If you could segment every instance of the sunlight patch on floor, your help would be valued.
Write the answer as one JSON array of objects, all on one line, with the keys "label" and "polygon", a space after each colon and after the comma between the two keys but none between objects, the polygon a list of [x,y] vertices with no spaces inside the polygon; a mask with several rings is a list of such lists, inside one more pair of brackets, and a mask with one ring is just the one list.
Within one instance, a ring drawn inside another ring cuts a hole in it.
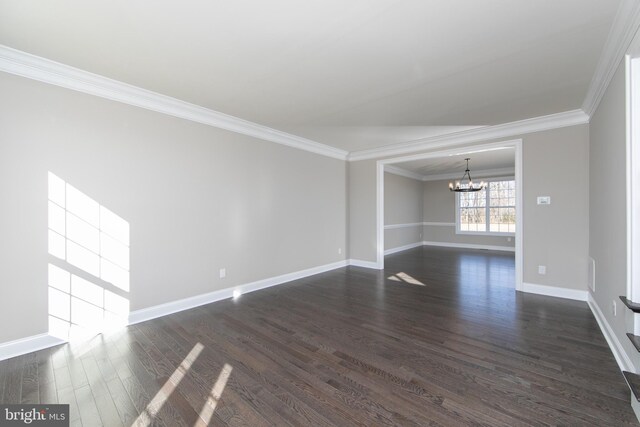
[{"label": "sunlight patch on floor", "polygon": [[201,343],[197,343],[160,389],[149,403],[146,408],[138,417],[132,425],[137,426],[146,426],[150,425],[152,421],[158,413],[169,397],[172,394],[200,354],[204,347]]},{"label": "sunlight patch on floor", "polygon": [[422,286],[426,286],[425,284],[409,275],[403,272],[401,272],[388,277],[388,279],[393,281],[402,282],[410,284]]},{"label": "sunlight patch on floor", "polygon": [[211,391],[211,392],[199,414],[201,419],[208,425],[214,413],[216,407],[221,397],[227,382],[233,369],[230,365],[225,363],[225,364],[220,373],[218,378]]}]

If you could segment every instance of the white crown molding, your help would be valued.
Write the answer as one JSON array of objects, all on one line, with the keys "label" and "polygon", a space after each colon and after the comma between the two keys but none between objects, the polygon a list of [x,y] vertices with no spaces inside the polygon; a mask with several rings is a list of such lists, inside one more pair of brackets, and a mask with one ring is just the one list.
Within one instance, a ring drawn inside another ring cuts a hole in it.
[{"label": "white crown molding", "polygon": [[0,44],[0,70],[12,74],[73,90],[161,113],[283,145],[342,160],[347,158],[347,151],[336,148],[219,112],[98,75],[5,46]]},{"label": "white crown molding", "polygon": [[[400,167],[389,165],[385,165],[385,172],[409,178],[426,182],[427,181],[433,181],[460,178],[460,173],[451,173],[428,175],[424,175],[414,172],[406,170]],[[497,169],[474,170],[473,176],[478,178],[510,175],[514,175],[516,169],[512,168],[495,168]]]},{"label": "white crown molding", "polygon": [[343,150],[219,112],[69,66],[5,46],[0,44],[0,70],[12,74],[96,96],[222,129],[337,159],[354,161],[385,157],[425,150],[471,143],[587,123],[590,117],[581,110],[575,110],[503,124],[483,127],[445,135],[441,135],[378,148],[349,152]]},{"label": "white crown molding", "polygon": [[348,157],[348,161],[355,161],[373,159],[377,159],[427,150],[450,147],[472,143],[516,136],[536,132],[589,123],[589,117],[581,109],[569,111],[497,125],[426,138],[408,142],[395,144],[378,148],[351,152]]},{"label": "white crown molding", "polygon": [[384,171],[388,173],[408,178],[417,180],[422,181],[424,180],[424,176],[418,173],[412,172],[396,166],[389,165],[385,165]]},{"label": "white crown molding", "polygon": [[620,4],[610,31],[592,79],[582,106],[582,109],[590,118],[596,110],[606,90],[614,75],[617,68],[627,51],[640,25],[640,2],[637,0],[622,0]]},{"label": "white crown molding", "polygon": [[[474,178],[479,178],[510,175],[513,176],[515,172],[515,168],[495,168],[497,169],[475,170],[474,169],[473,173]],[[452,179],[460,178],[461,174],[459,173],[448,173],[446,174],[424,175],[422,181],[432,181]]]}]

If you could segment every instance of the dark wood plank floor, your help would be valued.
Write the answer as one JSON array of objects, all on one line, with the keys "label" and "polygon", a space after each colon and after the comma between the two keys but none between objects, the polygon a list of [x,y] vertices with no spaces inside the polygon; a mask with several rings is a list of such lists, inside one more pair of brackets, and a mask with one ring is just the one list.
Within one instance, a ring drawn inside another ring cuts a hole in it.
[{"label": "dark wood plank floor", "polygon": [[629,391],[586,303],[514,292],[514,257],[507,253],[423,247],[387,257],[384,272],[349,267],[132,326],[116,334],[98,336],[88,343],[61,346],[0,362],[0,402],[70,403],[73,426],[152,424],[161,426],[222,425],[429,425],[454,426],[583,425],[606,426],[638,425],[629,404]]}]

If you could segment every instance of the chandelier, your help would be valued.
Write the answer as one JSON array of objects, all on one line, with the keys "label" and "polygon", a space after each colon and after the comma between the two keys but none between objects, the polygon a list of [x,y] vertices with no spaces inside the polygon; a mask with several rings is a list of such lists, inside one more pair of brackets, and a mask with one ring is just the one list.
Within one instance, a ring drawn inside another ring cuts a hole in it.
[{"label": "chandelier", "polygon": [[469,162],[470,158],[466,158],[466,169],[462,177],[459,181],[449,183],[449,187],[450,191],[457,192],[476,192],[486,188],[487,184],[486,182],[482,181],[478,184],[474,184],[470,175]]}]

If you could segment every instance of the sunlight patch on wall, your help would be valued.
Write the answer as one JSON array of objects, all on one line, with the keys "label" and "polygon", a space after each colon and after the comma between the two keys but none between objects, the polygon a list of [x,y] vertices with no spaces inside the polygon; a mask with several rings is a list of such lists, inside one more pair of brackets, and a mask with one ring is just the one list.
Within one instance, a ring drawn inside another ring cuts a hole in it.
[{"label": "sunlight patch on wall", "polygon": [[51,256],[48,268],[49,292],[49,333],[65,340],[90,336],[108,330],[126,326],[129,312],[129,223],[54,174],[49,171],[48,178],[48,251]]}]

